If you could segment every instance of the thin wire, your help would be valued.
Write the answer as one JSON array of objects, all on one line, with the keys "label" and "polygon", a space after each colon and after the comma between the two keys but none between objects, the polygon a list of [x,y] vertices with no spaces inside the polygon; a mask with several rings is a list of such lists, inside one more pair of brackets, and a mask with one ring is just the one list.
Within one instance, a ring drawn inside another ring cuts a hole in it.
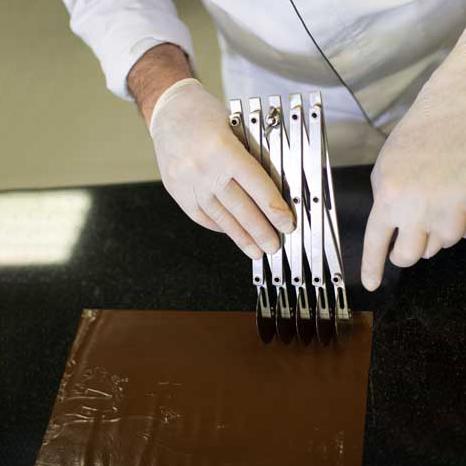
[{"label": "thin wire", "polygon": [[304,20],[296,6],[293,0],[289,0],[294,10],[306,32],[321,55],[330,68],[337,77],[340,82],[348,91],[358,106],[360,110],[368,124],[381,134],[385,139],[387,136],[382,130],[375,126],[374,122],[373,122],[356,96],[354,92],[342,77],[328,58],[317,42],[313,36]]}]

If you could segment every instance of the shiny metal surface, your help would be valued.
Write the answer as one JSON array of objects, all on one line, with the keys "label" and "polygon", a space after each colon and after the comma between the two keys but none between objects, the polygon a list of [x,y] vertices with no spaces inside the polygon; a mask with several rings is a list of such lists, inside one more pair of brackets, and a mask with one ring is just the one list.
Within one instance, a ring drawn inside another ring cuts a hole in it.
[{"label": "shiny metal surface", "polygon": [[[232,131],[256,159],[266,170],[270,175],[270,160],[267,149],[264,145],[265,136],[263,134],[262,112],[260,99],[254,98],[249,100],[249,128],[247,131],[244,119],[241,100],[233,100],[229,103],[231,112],[229,120]],[[274,311],[271,305],[268,287],[265,258],[261,257],[252,261],[252,267],[253,283],[256,287],[257,291],[256,314],[256,324],[259,336],[264,343],[269,343],[275,334]],[[271,254],[267,258],[270,268],[272,264]]]},{"label": "shiny metal surface", "polygon": [[[264,115],[260,98],[249,98],[248,130],[245,126],[241,100],[231,100],[230,124],[234,133],[271,176],[279,190],[294,212],[296,227],[293,232],[280,236],[280,249],[275,253],[253,262],[253,282],[258,290],[257,314],[258,333],[265,342],[271,339],[270,325],[264,321],[275,316],[276,333],[283,342],[289,343],[294,333],[303,344],[308,344],[316,335],[325,346],[335,335],[339,337],[351,330],[351,315],[347,298],[332,176],[321,95],[318,91],[309,93],[308,131],[304,111],[303,101],[300,94],[290,94],[289,137],[283,120],[282,102],[280,96],[270,96],[268,100],[268,112]],[[276,287],[276,305],[271,305],[268,290],[268,282]],[[327,275],[333,287],[333,303],[330,302],[327,292]],[[307,281],[314,287],[313,303],[309,298]],[[296,290],[292,301],[288,294],[288,285]],[[267,268],[267,263],[270,268],[270,277]]]}]

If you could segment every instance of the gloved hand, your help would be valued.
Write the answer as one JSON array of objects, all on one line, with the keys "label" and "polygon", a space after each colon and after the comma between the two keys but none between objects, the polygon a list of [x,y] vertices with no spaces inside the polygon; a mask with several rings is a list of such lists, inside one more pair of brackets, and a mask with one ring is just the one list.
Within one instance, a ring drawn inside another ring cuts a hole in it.
[{"label": "gloved hand", "polygon": [[177,82],[166,90],[157,101],[152,116],[150,127],[162,180],[167,190],[190,218],[204,227],[226,233],[250,258],[260,258],[263,252],[274,253],[279,247],[279,239],[272,225],[282,232],[290,232],[294,228],[293,215],[271,179],[260,165],[245,149],[231,131],[226,110],[222,104],[205,90],[197,80],[188,78]]},{"label": "gloved hand", "polygon": [[439,67],[421,91],[413,105],[391,134],[382,149],[371,176],[374,202],[366,227],[361,276],[363,285],[371,291],[377,288],[381,282],[385,260],[392,237],[397,228],[397,236],[389,259],[398,267],[410,267],[422,257],[427,259],[433,256],[442,248],[450,247],[459,241],[466,233],[466,33],[460,40],[445,62]]}]

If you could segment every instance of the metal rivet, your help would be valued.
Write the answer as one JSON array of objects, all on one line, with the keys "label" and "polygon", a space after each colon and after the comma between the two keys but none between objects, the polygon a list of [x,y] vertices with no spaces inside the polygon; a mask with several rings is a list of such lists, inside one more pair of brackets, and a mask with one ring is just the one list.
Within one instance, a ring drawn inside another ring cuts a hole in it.
[{"label": "metal rivet", "polygon": [[300,202],[300,198],[298,197],[294,197],[293,199],[293,203],[295,204],[299,204]]},{"label": "metal rivet", "polygon": [[293,114],[292,117],[293,120],[297,120],[298,119],[298,115],[297,114]]},{"label": "metal rivet", "polygon": [[314,197],[313,200],[314,203],[318,203],[319,202],[319,198],[318,197]]},{"label": "metal rivet", "polygon": [[314,112],[311,114],[312,118],[315,118],[313,119],[317,118],[318,114],[317,116],[317,113]]},{"label": "metal rivet", "polygon": [[257,120],[254,116],[251,120],[252,125],[253,124],[256,124],[257,122]]},{"label": "metal rivet", "polygon": [[316,283],[319,283],[320,281],[321,280],[317,277],[315,277],[313,281]]},{"label": "metal rivet", "polygon": [[257,276],[255,277],[254,278],[255,283],[256,282],[260,282],[260,278],[261,277]]}]

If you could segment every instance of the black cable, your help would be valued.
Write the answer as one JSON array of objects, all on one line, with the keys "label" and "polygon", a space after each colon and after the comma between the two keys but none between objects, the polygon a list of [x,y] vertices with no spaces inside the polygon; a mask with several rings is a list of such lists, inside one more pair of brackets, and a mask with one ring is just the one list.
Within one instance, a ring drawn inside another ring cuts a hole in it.
[{"label": "black cable", "polygon": [[360,110],[368,124],[381,134],[385,139],[387,136],[382,130],[377,127],[369,116],[351,88],[345,81],[328,58],[317,42],[313,36],[304,20],[296,6],[293,0],[289,0],[294,10],[306,32],[321,55],[330,68],[337,77],[340,82],[348,91],[358,106]]}]

